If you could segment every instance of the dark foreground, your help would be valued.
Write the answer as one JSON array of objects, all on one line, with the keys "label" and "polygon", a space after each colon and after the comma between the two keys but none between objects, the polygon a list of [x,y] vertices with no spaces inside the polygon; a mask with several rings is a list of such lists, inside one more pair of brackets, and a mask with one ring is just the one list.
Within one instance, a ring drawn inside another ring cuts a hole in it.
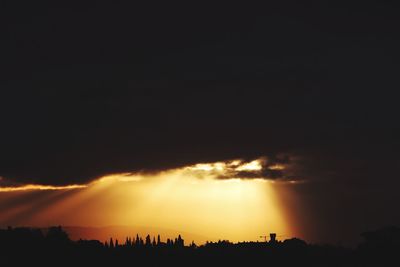
[{"label": "dark foreground", "polygon": [[179,237],[174,240],[169,240],[165,243],[158,238],[128,238],[122,243],[112,240],[104,244],[95,240],[89,240],[71,241],[61,227],[53,227],[45,231],[27,228],[11,228],[4,230],[0,230],[0,266],[258,266],[396,266],[400,266],[400,228],[394,227],[387,228],[362,234],[366,240],[355,249],[331,246],[310,245],[299,239],[291,239],[280,242],[253,242],[233,244],[225,241],[198,246],[194,244],[185,245],[183,240]]}]

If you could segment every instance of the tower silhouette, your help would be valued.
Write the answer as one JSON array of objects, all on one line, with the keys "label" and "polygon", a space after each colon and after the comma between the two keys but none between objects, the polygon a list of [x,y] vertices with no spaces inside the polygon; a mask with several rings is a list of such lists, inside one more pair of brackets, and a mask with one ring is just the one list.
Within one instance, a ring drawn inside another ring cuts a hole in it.
[{"label": "tower silhouette", "polygon": [[276,243],[276,233],[270,233],[270,241],[268,242],[272,243]]}]

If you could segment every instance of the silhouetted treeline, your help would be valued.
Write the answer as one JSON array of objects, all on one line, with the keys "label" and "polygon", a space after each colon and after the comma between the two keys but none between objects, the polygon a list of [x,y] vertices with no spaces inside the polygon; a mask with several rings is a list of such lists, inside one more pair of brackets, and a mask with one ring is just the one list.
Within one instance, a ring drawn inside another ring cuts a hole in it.
[{"label": "silhouetted treeline", "polygon": [[0,266],[115,266],[119,265],[130,266],[140,265],[145,266],[247,266],[255,265],[272,266],[400,266],[400,261],[398,256],[400,252],[400,227],[390,227],[374,231],[363,233],[364,241],[355,249],[326,245],[313,245],[296,238],[289,239],[282,241],[271,240],[267,242],[248,242],[232,243],[226,240],[215,242],[209,242],[198,247],[195,243],[186,244],[181,236],[161,242],[161,236],[153,237],[148,235],[144,238],[139,236],[126,238],[123,242],[112,238],[108,241],[103,243],[96,240],[86,240],[72,241],[61,227],[51,227],[45,230],[26,228],[11,228],[0,230]]},{"label": "silhouetted treeline", "polygon": [[[111,238],[103,244],[105,248],[111,249],[124,247],[127,248],[159,248],[163,247],[182,248],[184,247],[184,241],[180,235],[174,239],[167,239],[166,243],[161,241],[160,235],[157,236],[157,241],[155,237],[151,238],[148,234],[145,239],[136,235],[136,238],[126,237],[125,241],[122,245],[118,240],[119,239],[114,240]],[[83,240],[79,240],[80,243],[88,241]],[[193,242],[190,246],[196,246]]]}]

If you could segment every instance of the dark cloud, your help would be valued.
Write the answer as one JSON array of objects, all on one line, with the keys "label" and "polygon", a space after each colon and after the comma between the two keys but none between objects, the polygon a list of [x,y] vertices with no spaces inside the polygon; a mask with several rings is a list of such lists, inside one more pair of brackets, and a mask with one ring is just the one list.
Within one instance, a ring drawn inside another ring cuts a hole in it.
[{"label": "dark cloud", "polygon": [[2,20],[5,30],[1,46],[5,54],[1,64],[4,70],[1,81],[0,106],[0,175],[15,183],[63,184],[84,183],[105,174],[120,172],[155,171],[203,162],[212,162],[235,158],[253,159],[263,156],[273,159],[283,154],[301,156],[301,163],[285,171],[267,169],[261,176],[273,179],[301,177],[339,178],[377,173],[398,161],[397,150],[399,146],[398,101],[393,89],[398,89],[396,60],[399,46],[397,7],[393,4],[373,3],[360,6],[316,3],[308,6],[293,1],[261,7],[233,4],[195,7],[190,4],[178,7],[123,4],[111,4],[98,0],[96,4],[83,3],[79,6],[61,6],[55,3],[47,6],[6,6]]},{"label": "dark cloud", "polygon": [[268,169],[260,172],[258,171],[241,171],[232,173],[229,175],[224,176],[220,176],[217,178],[224,179],[236,178],[245,179],[268,179],[272,180],[279,179],[285,179],[284,171],[280,170],[270,170]]},{"label": "dark cloud", "polygon": [[9,181],[8,181],[3,177],[0,176],[0,186],[3,187],[11,186],[12,184],[10,185]]}]

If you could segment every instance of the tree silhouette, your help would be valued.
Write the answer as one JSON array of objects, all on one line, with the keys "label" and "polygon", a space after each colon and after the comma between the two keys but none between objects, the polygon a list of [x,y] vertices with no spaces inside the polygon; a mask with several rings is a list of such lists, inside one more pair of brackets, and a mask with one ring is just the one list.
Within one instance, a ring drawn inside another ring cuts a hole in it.
[{"label": "tree silhouette", "polygon": [[151,239],[150,235],[147,235],[145,241],[145,245],[148,247],[152,246],[151,245]]},{"label": "tree silhouette", "polygon": [[62,226],[59,226],[55,227],[50,227],[46,235],[46,239],[51,243],[60,245],[64,245],[70,243],[70,240],[67,233],[60,227]]},{"label": "tree silhouette", "polygon": [[137,233],[136,238],[135,244],[137,247],[140,246],[140,239],[138,234]]},{"label": "tree silhouette", "polygon": [[311,245],[300,239],[296,238],[287,239],[283,241],[276,240],[272,242],[247,242],[233,243],[227,240],[220,240],[216,242],[207,242],[203,245],[197,246],[193,241],[185,248],[184,239],[179,235],[174,240],[168,238],[166,244],[162,243],[159,235],[151,239],[150,235],[146,235],[145,242],[137,234],[135,242],[139,246],[133,246],[133,240],[128,236],[123,245],[119,244],[118,239],[111,238],[103,243],[96,240],[85,240],[71,241],[61,227],[51,227],[43,233],[40,229],[20,228],[10,228],[4,230],[0,229],[0,249],[2,266],[53,266],[61,260],[64,265],[71,266],[101,266],[113,263],[120,265],[130,261],[147,262],[150,266],[174,265],[175,267],[186,266],[189,262],[196,266],[246,266],[253,262],[268,262],[270,266],[389,266],[397,266],[398,254],[400,250],[400,228],[392,227],[363,233],[365,240],[355,249],[324,245]]}]

